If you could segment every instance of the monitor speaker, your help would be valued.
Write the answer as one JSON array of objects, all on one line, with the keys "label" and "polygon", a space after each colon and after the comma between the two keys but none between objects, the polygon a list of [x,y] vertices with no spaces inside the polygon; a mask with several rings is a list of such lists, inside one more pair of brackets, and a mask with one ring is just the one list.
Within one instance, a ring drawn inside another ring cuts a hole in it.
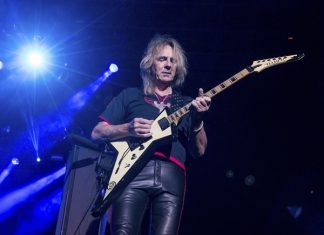
[{"label": "monitor speaker", "polygon": [[101,155],[100,151],[78,145],[74,145],[73,150],[72,150],[68,159],[63,193],[55,235],[77,235],[98,234],[100,218],[96,218],[91,215],[91,208],[98,193],[99,186],[97,180],[96,168],[97,160]]}]

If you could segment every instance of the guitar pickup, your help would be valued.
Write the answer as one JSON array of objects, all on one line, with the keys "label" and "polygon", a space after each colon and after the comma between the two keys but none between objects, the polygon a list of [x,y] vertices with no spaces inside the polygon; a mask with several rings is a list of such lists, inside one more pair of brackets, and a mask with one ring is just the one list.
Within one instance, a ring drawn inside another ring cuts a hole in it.
[{"label": "guitar pickup", "polygon": [[167,129],[170,125],[169,120],[168,122],[167,118],[164,117],[158,121],[158,123],[161,129],[163,130]]}]

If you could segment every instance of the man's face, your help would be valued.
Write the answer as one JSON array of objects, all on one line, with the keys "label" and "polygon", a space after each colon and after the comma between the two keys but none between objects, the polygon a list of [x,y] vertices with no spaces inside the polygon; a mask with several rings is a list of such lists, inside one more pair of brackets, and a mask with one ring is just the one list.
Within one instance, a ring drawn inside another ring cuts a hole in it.
[{"label": "man's face", "polygon": [[155,73],[157,81],[163,84],[171,83],[173,80],[175,76],[177,68],[177,61],[174,54],[174,51],[171,46],[167,45],[160,49],[154,59],[153,68],[153,70]]}]

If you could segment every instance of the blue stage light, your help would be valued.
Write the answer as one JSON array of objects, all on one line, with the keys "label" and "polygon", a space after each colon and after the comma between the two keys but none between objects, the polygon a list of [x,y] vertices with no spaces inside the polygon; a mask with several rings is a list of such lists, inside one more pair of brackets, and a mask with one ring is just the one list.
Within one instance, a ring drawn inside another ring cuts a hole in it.
[{"label": "blue stage light", "polygon": [[6,168],[1,171],[0,176],[0,184],[2,184],[2,183],[10,174],[14,168],[15,166],[19,164],[19,160],[17,158],[13,158]]},{"label": "blue stage light", "polygon": [[[11,144],[11,155],[16,156],[24,154],[32,156],[34,162],[41,162],[44,155],[57,141],[61,141],[68,134],[66,130],[70,125],[76,113],[80,111],[101,85],[107,80],[108,80],[113,73],[109,71],[108,76],[102,75],[94,81],[79,91],[74,95],[68,99],[66,103],[61,104],[57,109],[60,112],[54,111],[41,116],[35,117],[32,114],[32,110],[27,110],[23,115],[27,126],[26,130],[20,133]],[[117,70],[112,65],[113,71]],[[1,128],[0,130],[0,136],[1,134]]]},{"label": "blue stage light", "polygon": [[14,165],[19,165],[19,163],[20,163],[18,158],[12,158],[11,163]]},{"label": "blue stage light", "polygon": [[4,64],[1,60],[0,62],[0,70],[3,69],[4,65]]},{"label": "blue stage light", "polygon": [[67,167],[62,167],[62,168],[57,170],[57,171],[46,176],[21,188],[15,190],[5,195],[3,195],[0,199],[0,221],[5,219],[6,218],[12,213],[16,210],[15,209],[25,202],[33,196],[43,190],[65,174],[66,168]]},{"label": "blue stage light", "polygon": [[49,70],[49,65],[51,64],[50,59],[51,58],[49,49],[46,48],[46,46],[41,44],[37,42],[34,42],[31,44],[23,46],[19,53],[18,52],[19,55],[16,61],[16,67],[24,72],[34,74],[33,78],[36,78],[37,76],[46,72]]},{"label": "blue stage light", "polygon": [[117,72],[118,70],[118,66],[116,64],[112,64],[109,66],[109,70],[113,73]]},{"label": "blue stage light", "polygon": [[43,64],[44,66],[44,57],[42,53],[38,51],[31,51],[27,56],[27,62],[30,66],[34,68],[38,68],[42,66]]},{"label": "blue stage light", "polygon": [[[24,214],[29,214],[29,217],[21,217],[15,220],[14,218],[10,220],[16,221],[19,220],[19,221],[13,232],[10,234],[47,234],[52,230],[52,226],[56,224],[61,202],[62,194],[62,189],[55,190],[55,192],[45,196],[35,203],[34,208],[29,208],[27,213],[23,208],[18,212]],[[5,233],[8,234],[10,233]]]},{"label": "blue stage light", "polygon": [[105,71],[102,76],[101,76],[96,80],[94,81],[85,88],[81,90],[72,97],[69,101],[69,108],[73,110],[80,110],[85,104],[89,99],[105,81],[114,73],[118,71],[118,69],[117,65],[113,64],[109,65],[109,70]]}]

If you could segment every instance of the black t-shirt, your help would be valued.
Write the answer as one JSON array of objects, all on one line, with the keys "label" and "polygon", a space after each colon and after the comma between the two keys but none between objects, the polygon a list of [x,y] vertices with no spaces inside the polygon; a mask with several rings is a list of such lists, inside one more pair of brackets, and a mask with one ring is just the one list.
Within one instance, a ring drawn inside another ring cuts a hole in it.
[{"label": "black t-shirt", "polygon": [[[125,89],[109,103],[105,111],[98,117],[110,124],[115,125],[127,123],[138,117],[144,118],[150,120],[154,120],[159,115],[161,106],[165,106],[172,112],[176,111],[188,103],[191,102],[192,98],[186,96],[182,96],[177,92],[173,90],[173,94],[164,97],[160,97],[156,95],[145,95],[141,89],[137,88],[129,88]],[[174,129],[177,133],[172,134],[177,137],[173,138],[171,152],[169,157],[177,159],[180,163],[184,164],[186,157],[186,150],[191,129],[191,119],[190,115],[185,115],[178,124],[176,129]],[[167,153],[159,150],[158,152],[166,155]]]}]

